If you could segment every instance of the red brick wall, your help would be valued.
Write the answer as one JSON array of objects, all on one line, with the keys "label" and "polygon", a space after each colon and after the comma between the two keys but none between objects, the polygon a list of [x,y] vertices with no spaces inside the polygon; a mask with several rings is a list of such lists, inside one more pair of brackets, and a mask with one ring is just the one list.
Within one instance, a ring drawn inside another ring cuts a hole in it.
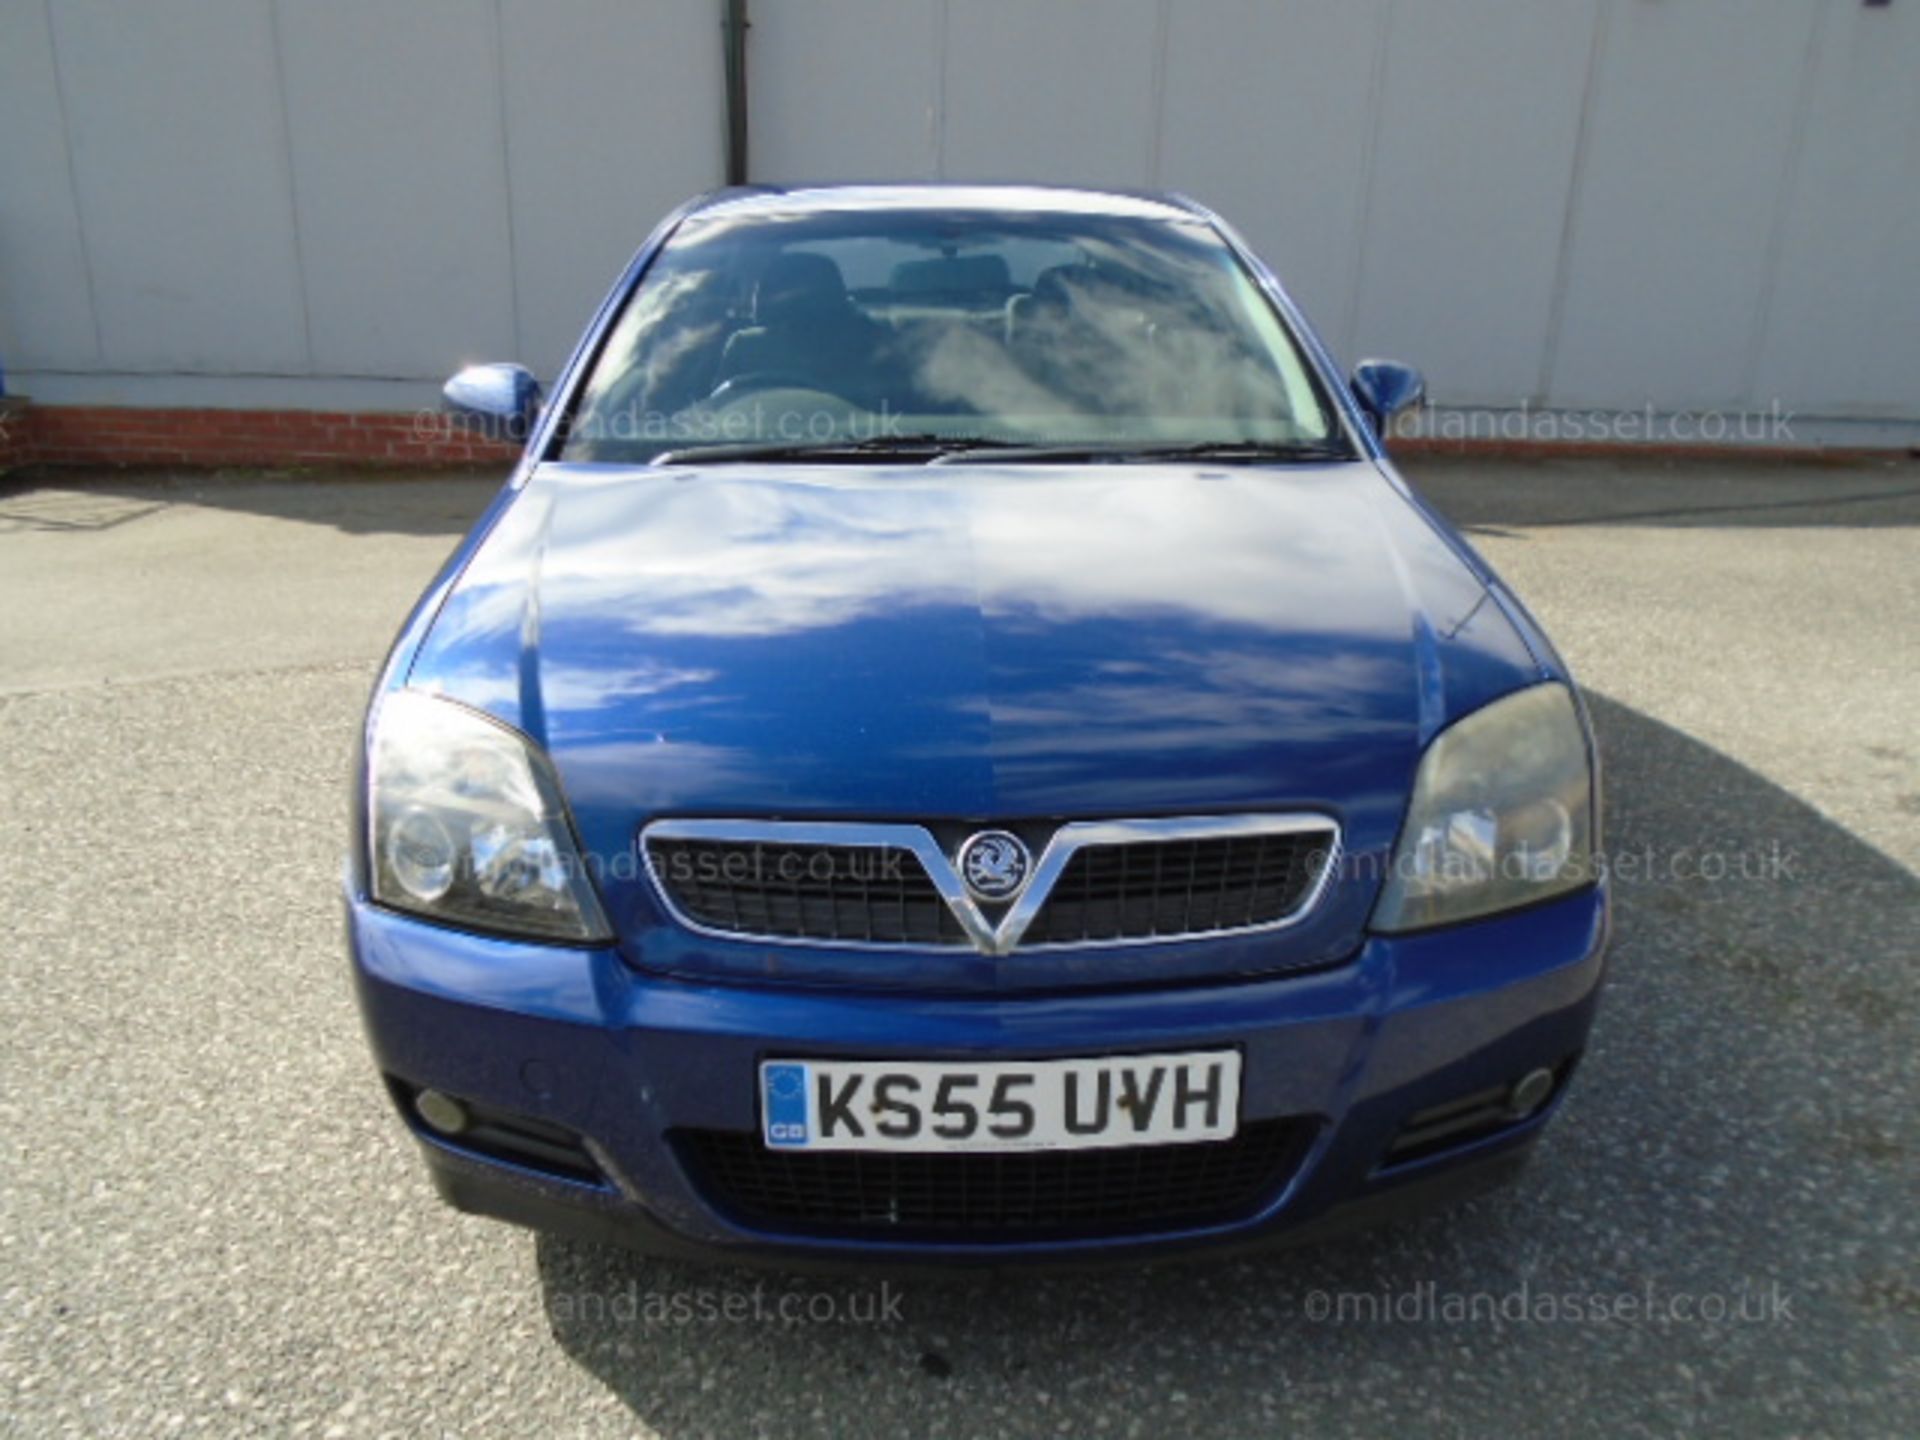
[{"label": "red brick wall", "polygon": [[0,443],[0,463],[167,465],[410,465],[513,461],[520,447],[467,433],[453,418],[432,414],[357,413],[292,410],[165,409],[35,405],[7,421],[8,438]]},{"label": "red brick wall", "polygon": [[[457,419],[430,411],[413,414],[287,410],[166,409],[33,405],[11,410],[0,400],[0,467],[30,463],[148,466],[355,466],[511,463],[519,453],[518,445],[487,440],[463,428]],[[1397,456],[1460,455],[1522,459],[1583,457],[1669,459],[1851,459],[1875,452],[1789,446],[1582,442],[1404,437],[1391,441]]]},{"label": "red brick wall", "polygon": [[25,433],[27,421],[27,411],[23,401],[0,396],[0,472],[25,460]]}]

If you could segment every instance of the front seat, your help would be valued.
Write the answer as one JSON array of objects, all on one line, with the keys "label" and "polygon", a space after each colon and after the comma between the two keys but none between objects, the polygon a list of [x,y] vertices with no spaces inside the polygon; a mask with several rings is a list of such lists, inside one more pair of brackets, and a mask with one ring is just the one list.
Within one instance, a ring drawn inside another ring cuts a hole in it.
[{"label": "front seat", "polygon": [[776,257],[756,284],[753,325],[737,332],[726,342],[716,383],[766,372],[805,380],[813,387],[838,395],[861,396],[870,390],[882,330],[851,302],[839,266],[827,256],[804,252],[787,252]]},{"label": "front seat", "polygon": [[1098,385],[1088,386],[1098,376],[1094,357],[1110,353],[1111,345],[1081,311],[1100,292],[1093,268],[1082,263],[1051,267],[1037,276],[1029,293],[1014,296],[1006,305],[1004,319],[1007,348],[1027,376],[1071,405],[1093,404],[1098,409]]}]

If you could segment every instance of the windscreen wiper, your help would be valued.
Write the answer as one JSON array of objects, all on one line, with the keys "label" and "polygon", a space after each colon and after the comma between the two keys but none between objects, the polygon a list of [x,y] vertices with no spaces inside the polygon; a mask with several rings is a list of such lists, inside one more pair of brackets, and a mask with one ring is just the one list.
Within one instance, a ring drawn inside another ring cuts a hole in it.
[{"label": "windscreen wiper", "polygon": [[1185,442],[1076,442],[1028,444],[990,437],[949,436],[930,433],[882,434],[862,439],[795,442],[751,442],[692,446],[664,451],[648,462],[654,466],[766,461],[851,462],[891,457],[937,465],[966,460],[1021,463],[1085,462],[1100,463],[1132,463],[1192,459],[1259,464],[1302,464],[1352,460],[1355,454],[1343,445],[1321,442],[1210,441]]},{"label": "windscreen wiper", "polygon": [[[1199,441],[1195,442],[1112,442],[993,446],[974,446],[957,458],[976,461],[1129,463],[1189,459],[1204,459],[1255,464],[1298,464],[1346,461],[1357,457],[1344,445],[1322,442]],[[940,456],[930,463],[943,464],[948,457]]]},{"label": "windscreen wiper", "polygon": [[892,457],[930,461],[977,450],[1011,448],[1004,439],[948,436],[929,433],[879,434],[864,439],[791,442],[752,442],[689,446],[663,452],[648,462],[654,466],[763,461],[802,460],[828,463]]}]

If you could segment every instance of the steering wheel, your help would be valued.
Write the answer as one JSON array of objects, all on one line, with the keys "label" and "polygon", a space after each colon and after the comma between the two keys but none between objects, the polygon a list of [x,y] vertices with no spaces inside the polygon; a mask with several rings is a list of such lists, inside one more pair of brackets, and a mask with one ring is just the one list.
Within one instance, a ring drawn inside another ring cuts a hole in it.
[{"label": "steering wheel", "polygon": [[725,405],[751,394],[771,389],[797,389],[830,396],[837,400],[850,403],[849,397],[821,385],[816,377],[795,370],[765,369],[738,373],[719,383],[707,396],[707,403]]}]

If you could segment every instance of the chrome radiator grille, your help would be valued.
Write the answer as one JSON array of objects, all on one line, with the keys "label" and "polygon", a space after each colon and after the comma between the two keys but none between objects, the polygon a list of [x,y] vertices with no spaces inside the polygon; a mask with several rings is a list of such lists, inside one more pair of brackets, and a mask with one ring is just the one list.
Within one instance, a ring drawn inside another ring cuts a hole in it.
[{"label": "chrome radiator grille", "polygon": [[913,851],[896,846],[801,845],[739,840],[649,836],[647,850],[653,876],[684,917],[709,930],[745,936],[911,946],[967,945],[967,934]]},{"label": "chrome radiator grille", "polygon": [[973,891],[955,859],[920,825],[662,819],[647,827],[642,842],[652,880],[674,919],[701,933],[788,943],[883,948],[973,947],[990,955],[1037,947],[1146,943],[1277,928],[1297,922],[1313,907],[1337,863],[1339,835],[1334,821],[1319,815],[1239,815],[1167,819],[1072,822],[1055,827],[1037,859],[1024,854],[1025,875],[998,901]]},{"label": "chrome radiator grille", "polygon": [[1022,939],[1025,945],[1135,940],[1202,935],[1274,925],[1293,913],[1316,882],[1329,839],[1323,831],[1086,845],[1074,852]]}]

